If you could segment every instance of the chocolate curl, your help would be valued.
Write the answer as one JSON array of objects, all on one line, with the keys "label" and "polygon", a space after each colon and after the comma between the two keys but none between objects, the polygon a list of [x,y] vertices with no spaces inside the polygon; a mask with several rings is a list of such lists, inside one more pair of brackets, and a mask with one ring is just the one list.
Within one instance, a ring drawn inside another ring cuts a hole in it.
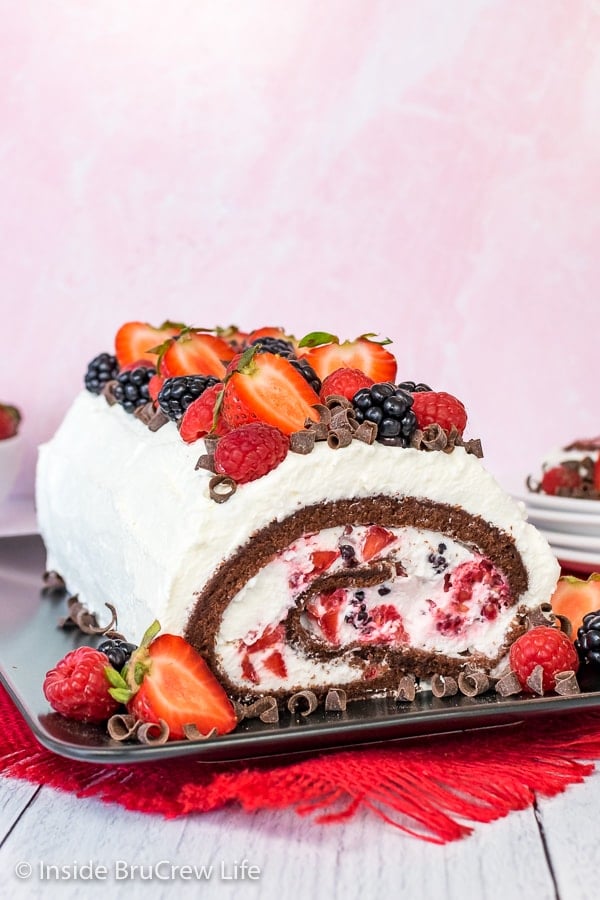
[{"label": "chocolate curl", "polygon": [[[299,711],[302,716],[306,717],[316,710],[318,703],[316,695],[311,690],[304,690],[294,693],[288,700],[288,708],[291,713]],[[298,710],[298,706],[304,702],[306,702],[307,708],[303,710]]]},{"label": "chocolate curl", "polygon": [[352,407],[352,403],[345,396],[341,395],[332,394],[325,398],[325,404],[329,410],[333,410],[337,408],[347,409]]},{"label": "chocolate curl", "polygon": [[577,440],[563,448],[566,451],[570,451],[574,450],[581,451],[589,451],[600,450],[600,436],[594,438],[582,440]]},{"label": "chocolate curl", "polygon": [[571,670],[567,670],[556,674],[555,679],[555,692],[561,696],[572,696],[580,693],[580,688],[577,680],[575,671]]},{"label": "chocolate curl", "polygon": [[473,455],[477,458],[481,459],[484,455],[481,441],[478,437],[477,439],[470,439],[466,441],[461,441],[458,445],[463,447],[466,453]]},{"label": "chocolate curl", "polygon": [[134,411],[134,416],[141,421],[144,425],[149,426],[149,424],[153,418],[155,412],[153,402],[149,401],[141,406],[136,407]]},{"label": "chocolate curl", "polygon": [[245,718],[249,719],[258,717],[263,723],[272,724],[279,722],[279,712],[277,702],[275,698],[271,696],[264,696],[254,701],[251,705],[246,705],[234,702],[234,708],[239,722]]},{"label": "chocolate curl", "polygon": [[138,728],[137,733],[137,737],[140,743],[147,745],[160,745],[164,744],[168,741],[170,732],[168,724],[162,719],[159,719],[159,723],[141,723]]},{"label": "chocolate curl", "polygon": [[533,493],[539,493],[541,489],[541,482],[537,481],[530,475],[528,475],[526,481],[526,486],[529,491]]},{"label": "chocolate curl", "polygon": [[205,741],[213,737],[218,733],[216,727],[214,727],[206,734],[200,732],[195,723],[183,724],[183,731],[186,739],[190,741],[197,742]]},{"label": "chocolate curl", "polygon": [[289,447],[290,451],[304,455],[309,454],[314,448],[316,437],[315,430],[303,430],[291,434]]},{"label": "chocolate curl", "polygon": [[214,460],[214,456],[210,454],[204,454],[200,456],[195,465],[195,470],[204,469],[209,471],[215,475]]},{"label": "chocolate curl", "polygon": [[141,724],[141,720],[136,719],[135,716],[128,714],[115,714],[108,719],[107,728],[109,736],[115,741],[122,742],[131,738],[135,737],[138,729]]},{"label": "chocolate curl", "polygon": [[155,412],[148,424],[148,427],[151,432],[155,432],[165,425],[170,421],[168,416],[159,408]]},{"label": "chocolate curl", "polygon": [[400,678],[397,689],[396,696],[396,701],[401,701],[410,702],[414,701],[416,694],[416,680],[414,675],[410,674],[406,674]]},{"label": "chocolate curl", "polygon": [[531,629],[532,628],[538,626],[547,626],[551,627],[555,625],[556,617],[554,614],[550,603],[542,603],[540,606],[530,611],[527,615],[527,621]]},{"label": "chocolate curl", "polygon": [[101,627],[99,626],[95,615],[89,612],[85,605],[80,602],[76,594],[68,599],[68,611],[67,616],[59,621],[59,627],[64,628],[74,625],[85,634],[92,635],[122,636],[112,630],[117,624],[117,615],[115,607],[108,603],[104,603],[111,613],[111,621],[107,626]]},{"label": "chocolate curl", "polygon": [[[421,444],[424,449],[429,451],[442,450],[446,449],[449,444],[449,438],[443,428],[439,424],[434,423],[424,429]],[[453,449],[453,443],[450,449]]]},{"label": "chocolate curl", "polygon": [[410,440],[410,447],[414,449],[421,449],[421,446],[424,432],[420,429],[417,428],[413,433]]},{"label": "chocolate curl", "polygon": [[344,428],[340,428],[336,430],[330,430],[327,439],[327,443],[330,448],[336,450],[350,445],[352,441],[352,432],[349,427]]},{"label": "chocolate curl", "polygon": [[227,475],[214,475],[209,482],[209,492],[211,499],[218,503],[225,503],[236,492],[237,486],[235,481]]},{"label": "chocolate curl", "polygon": [[526,684],[532,691],[540,696],[544,695],[543,681],[544,671],[543,667],[540,665],[536,665],[527,679]]},{"label": "chocolate curl", "polygon": [[377,434],[377,424],[366,420],[359,424],[353,434],[354,439],[362,441],[370,445],[375,442]]},{"label": "chocolate curl", "polygon": [[346,429],[351,428],[351,424],[356,421],[355,418],[353,408],[345,408],[337,407],[332,412],[330,426],[331,430]]},{"label": "chocolate curl", "polygon": [[442,698],[453,696],[458,692],[458,686],[457,681],[453,677],[440,674],[435,674],[432,679],[431,684],[431,690],[435,697]]},{"label": "chocolate curl", "polygon": [[114,388],[118,382],[115,380],[111,380],[106,382],[101,392],[109,406],[114,406],[117,402],[114,396]]},{"label": "chocolate curl", "polygon": [[331,420],[331,412],[329,407],[325,405],[321,404],[314,404],[312,407],[317,413],[319,417],[317,424],[312,419],[308,419],[307,423],[314,425],[322,423],[328,426]]},{"label": "chocolate curl", "polygon": [[495,691],[502,697],[506,697],[521,693],[522,689],[521,684],[515,672],[511,670],[502,675],[495,684]]},{"label": "chocolate curl", "polygon": [[67,589],[64,580],[56,571],[53,570],[44,572],[42,580],[43,582],[42,594],[45,595],[61,594]]},{"label": "chocolate curl", "polygon": [[571,622],[569,618],[563,615],[557,614],[553,614],[553,618],[558,621],[560,626],[560,630],[567,635],[567,637],[571,638],[573,634],[573,627]]},{"label": "chocolate curl", "polygon": [[346,691],[342,689],[337,688],[328,690],[325,700],[325,712],[342,712],[346,710],[347,702],[347,698]]},{"label": "chocolate curl", "polygon": [[324,421],[316,423],[309,419],[305,419],[305,427],[309,432],[314,433],[315,439],[317,441],[327,440],[328,434],[328,426]]},{"label": "chocolate curl", "polygon": [[490,678],[483,672],[460,672],[458,679],[458,688],[466,697],[474,697],[486,692],[490,686]]}]

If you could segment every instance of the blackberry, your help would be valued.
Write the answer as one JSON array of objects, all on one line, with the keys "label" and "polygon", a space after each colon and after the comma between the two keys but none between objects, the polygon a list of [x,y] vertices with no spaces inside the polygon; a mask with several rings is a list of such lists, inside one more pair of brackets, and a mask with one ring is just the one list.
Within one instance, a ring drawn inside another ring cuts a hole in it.
[{"label": "blackberry", "polygon": [[575,648],[582,663],[586,663],[591,665],[595,668],[600,668],[600,610],[586,614],[583,618],[582,623],[577,632],[577,638],[574,643]]},{"label": "blackberry", "polygon": [[111,665],[119,672],[128,661],[133,651],[137,649],[137,645],[116,638],[114,639],[108,639],[104,641],[97,647],[98,651],[103,652],[107,657]]},{"label": "blackberry", "polygon": [[356,393],[352,401],[357,422],[370,421],[377,425],[377,441],[385,444],[406,447],[410,446],[410,440],[417,426],[417,419],[411,408],[413,404],[413,399],[410,393],[390,382],[373,384],[370,388],[363,388]]},{"label": "blackberry", "polygon": [[256,346],[265,351],[270,353],[288,358],[295,357],[295,351],[292,343],[283,339],[265,336],[256,338],[249,346]]},{"label": "blackberry", "polygon": [[292,365],[304,378],[317,394],[319,394],[321,389],[321,381],[312,366],[304,359],[297,359],[289,356],[289,361]]},{"label": "blackberry", "polygon": [[188,406],[201,395],[206,389],[219,382],[216,377],[208,375],[189,375],[173,377],[166,379],[158,395],[158,402],[161,409],[168,417],[174,421],[181,419]]},{"label": "blackberry", "polygon": [[84,379],[85,386],[88,391],[99,395],[107,382],[116,379],[119,373],[119,366],[115,356],[107,353],[102,353],[97,356],[89,363]]},{"label": "blackberry", "polygon": [[426,384],[422,383],[416,383],[413,381],[403,381],[396,386],[406,391],[411,393],[424,392],[431,392],[433,389]]},{"label": "blackberry", "polygon": [[141,366],[121,372],[117,377],[113,392],[114,399],[124,408],[126,412],[133,413],[138,406],[142,406],[150,400],[148,385],[151,378],[156,373],[156,369],[152,367]]}]

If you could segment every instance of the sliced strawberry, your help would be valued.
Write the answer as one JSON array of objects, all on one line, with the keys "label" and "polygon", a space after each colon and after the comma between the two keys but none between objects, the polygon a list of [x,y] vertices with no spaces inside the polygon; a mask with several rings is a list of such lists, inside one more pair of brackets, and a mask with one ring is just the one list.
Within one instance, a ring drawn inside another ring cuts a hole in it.
[{"label": "sliced strawberry", "polygon": [[338,589],[328,593],[324,593],[313,599],[306,605],[306,612],[318,625],[325,640],[332,645],[337,645],[339,641],[339,629],[341,612],[347,601],[345,589]]},{"label": "sliced strawberry", "polygon": [[167,377],[171,377],[197,374],[212,375],[220,379],[224,378],[226,371],[226,364],[235,354],[234,348],[222,338],[207,332],[185,329],[181,333],[170,341],[168,346],[162,350],[160,372]]},{"label": "sliced strawberry", "polygon": [[252,330],[247,336],[246,334],[245,346],[250,346],[256,339],[264,337],[269,337],[289,341],[293,343],[294,339],[287,335],[284,329],[280,327],[267,326]]},{"label": "sliced strawberry", "polygon": [[362,556],[364,561],[368,561],[377,555],[387,546],[395,540],[395,535],[391,532],[381,526],[373,525],[369,527],[362,545]]},{"label": "sliced strawberry", "polygon": [[245,652],[242,658],[241,667],[241,673],[243,678],[256,684],[260,682],[256,670],[253,665],[247,652]]},{"label": "sliced strawberry", "polygon": [[323,550],[319,551],[315,551],[310,554],[310,559],[314,569],[309,573],[311,577],[315,577],[327,570],[340,555],[340,551],[334,551]]},{"label": "sliced strawberry", "polygon": [[299,348],[307,347],[308,349],[300,351],[322,381],[339,368],[357,369],[376,382],[394,382],[397,370],[397,363],[394,355],[382,345],[390,341],[377,342],[370,339],[374,335],[363,335],[352,341],[339,342],[338,337],[328,334],[315,333],[308,335],[299,342]]},{"label": "sliced strawberry", "polygon": [[253,653],[262,651],[283,642],[285,638],[285,629],[283,624],[276,626],[267,626],[261,636],[246,646],[249,653]]},{"label": "sliced strawberry", "polygon": [[167,322],[157,328],[144,322],[132,321],[121,326],[115,337],[115,353],[121,370],[132,363],[143,360],[156,365],[158,353],[149,352],[169,338],[177,334],[182,330],[183,326]]},{"label": "sliced strawberry", "polygon": [[229,429],[223,419],[215,414],[215,408],[223,390],[223,384],[219,382],[202,391],[204,392],[188,406],[181,420],[179,431],[181,437],[187,443],[191,443],[211,433],[221,436],[227,433]]},{"label": "sliced strawberry", "polygon": [[600,453],[595,461],[594,472],[594,486],[596,490],[600,491]]},{"label": "sliced strawberry", "polygon": [[383,642],[388,643],[407,642],[408,635],[404,628],[402,617],[395,607],[390,604],[384,604],[371,608],[369,614],[372,621],[365,629],[359,638],[361,642]]},{"label": "sliced strawberry", "polygon": [[287,669],[282,655],[279,651],[275,651],[265,658],[263,662],[264,667],[280,678],[284,678],[287,677]]},{"label": "sliced strawberry", "polygon": [[241,331],[235,324],[227,327],[217,327],[215,330],[217,336],[221,338],[231,345],[235,352],[243,350],[247,343],[248,333]]},{"label": "sliced strawberry", "polygon": [[307,418],[317,421],[318,417],[312,405],[319,403],[318,395],[287,359],[267,352],[256,352],[246,362],[242,357],[237,371],[230,374],[226,384],[221,413],[231,429],[258,420],[274,426],[287,435],[302,429]]},{"label": "sliced strawberry", "polygon": [[585,580],[572,576],[563,576],[559,578],[555,591],[551,599],[552,608],[555,614],[566,617],[570,621],[572,628],[572,639],[576,637],[578,628],[582,625],[583,617],[588,613],[600,610],[600,573],[593,573]]},{"label": "sliced strawberry", "polygon": [[183,725],[194,724],[204,735],[216,727],[218,734],[226,734],[235,728],[237,721],[233,707],[225,692],[200,655],[183,637],[164,633],[145,644],[145,639],[130,660],[128,671],[135,673],[136,682],[141,675],[141,683],[127,704],[129,711],[144,722],[158,723],[161,718],[168,724],[170,739],[181,739],[185,737]]}]

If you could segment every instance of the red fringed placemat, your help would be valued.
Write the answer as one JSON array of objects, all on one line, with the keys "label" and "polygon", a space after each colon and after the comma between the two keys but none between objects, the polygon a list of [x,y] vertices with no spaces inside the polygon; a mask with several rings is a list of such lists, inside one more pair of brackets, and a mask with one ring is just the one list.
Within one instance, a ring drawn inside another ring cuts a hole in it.
[{"label": "red fringed placemat", "polygon": [[217,809],[234,802],[247,811],[293,807],[300,815],[313,814],[317,823],[344,822],[363,806],[402,831],[428,841],[440,844],[466,836],[472,829],[468,823],[494,821],[511,811],[525,808],[534,802],[535,792],[552,797],[591,773],[600,754],[600,713],[555,717],[508,728],[485,729],[474,732],[424,738],[411,743],[400,742],[390,747],[330,752],[289,764],[278,763],[276,757],[270,763],[200,764],[190,757],[131,765],[104,765],[64,759],[40,746],[4,689],[0,686],[0,774],[117,804],[128,809],[170,818]]}]

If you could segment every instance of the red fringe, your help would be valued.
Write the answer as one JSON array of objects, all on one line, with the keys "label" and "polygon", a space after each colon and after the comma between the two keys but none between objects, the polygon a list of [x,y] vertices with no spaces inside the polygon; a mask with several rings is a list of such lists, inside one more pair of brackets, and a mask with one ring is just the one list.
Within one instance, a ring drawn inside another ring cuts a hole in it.
[{"label": "red fringe", "polygon": [[369,809],[386,822],[415,837],[439,844],[465,837],[472,831],[471,823],[487,823],[532,804],[536,793],[552,797],[591,773],[600,754],[600,713],[562,715],[512,727],[432,737],[371,748],[322,754],[291,764],[232,764],[199,764],[193,759],[125,765],[104,765],[64,759],[40,746],[4,690],[0,686],[0,774],[113,803],[138,812],[160,814],[168,818],[217,809],[236,802],[245,810],[295,808],[300,815],[312,815],[317,823],[344,822],[362,808]]}]

